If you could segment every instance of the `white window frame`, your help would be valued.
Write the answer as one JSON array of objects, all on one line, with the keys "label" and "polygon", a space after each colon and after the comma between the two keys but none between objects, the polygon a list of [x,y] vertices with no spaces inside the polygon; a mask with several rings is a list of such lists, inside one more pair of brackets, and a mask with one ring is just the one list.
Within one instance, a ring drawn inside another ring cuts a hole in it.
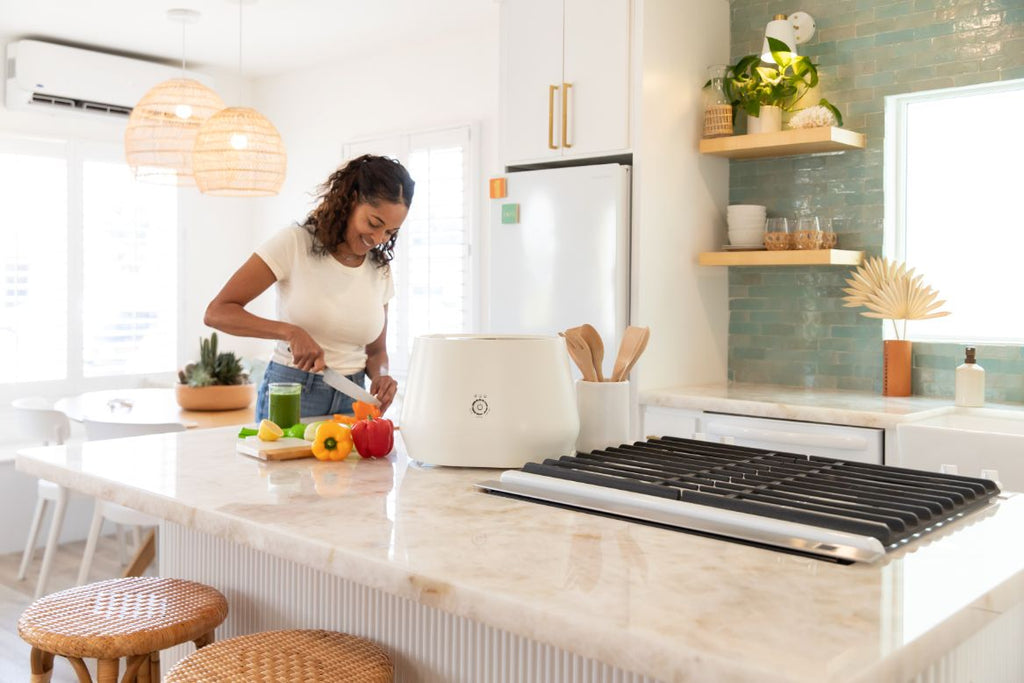
[{"label": "white window frame", "polygon": [[[468,224],[466,230],[466,248],[463,256],[465,277],[463,284],[464,316],[467,331],[479,328],[479,287],[473,285],[479,281],[474,245],[479,244],[480,232],[478,215],[479,207],[478,199],[480,171],[479,126],[475,122],[458,125],[356,139],[343,145],[343,161],[366,153],[391,156],[406,165],[411,149],[427,146],[439,146],[449,142],[462,144],[467,151],[464,162],[465,185],[463,199],[463,210]],[[411,355],[411,349],[389,349],[392,373],[401,381],[405,379],[408,368],[402,355]],[[389,328],[393,323],[399,326],[397,333],[406,338],[403,328],[409,315],[389,314]],[[407,281],[402,263],[396,263],[395,275],[397,288],[402,288]],[[392,302],[392,308],[399,299],[397,290],[396,297]],[[401,250],[401,236],[397,247]]]},{"label": "white window frame", "polygon": [[[884,114],[883,215],[883,254],[891,260],[904,262],[908,259],[906,234],[908,219],[907,192],[907,141],[908,107],[918,103],[1024,89],[1024,78],[966,86],[885,96]],[[907,329],[907,338],[915,341],[941,343],[967,342],[1024,344],[1024,339],[997,338],[961,339],[945,335],[929,334],[927,320],[920,323],[909,321]],[[883,325],[883,336],[888,339],[895,338],[891,326]],[[932,284],[924,273],[926,285]],[[937,287],[941,299],[941,288]]]},{"label": "white window frame", "polygon": [[[86,161],[108,161],[124,159],[119,143],[42,137],[13,134],[0,137],[0,151],[61,157],[67,160],[67,247],[68,251],[67,274],[67,317],[65,322],[67,338],[67,373],[64,379],[13,383],[0,381],[0,404],[6,405],[15,398],[32,395],[40,395],[52,398],[89,391],[142,385],[146,383],[165,384],[174,380],[176,369],[177,357],[170,359],[172,366],[165,371],[92,377],[84,377],[82,338],[84,330],[81,315],[83,308],[84,248],[84,225],[83,168]],[[175,348],[181,349],[182,323],[181,283],[182,271],[182,237],[180,227],[176,232],[176,257],[178,261],[178,297]]]}]

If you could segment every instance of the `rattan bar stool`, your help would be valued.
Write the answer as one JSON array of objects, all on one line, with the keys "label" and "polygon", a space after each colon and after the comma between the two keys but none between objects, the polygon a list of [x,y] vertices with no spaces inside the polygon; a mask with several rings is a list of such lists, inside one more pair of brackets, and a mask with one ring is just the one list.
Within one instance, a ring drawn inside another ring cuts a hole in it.
[{"label": "rattan bar stool", "polygon": [[348,634],[323,630],[282,630],[263,632],[231,638],[208,646],[180,661],[168,673],[163,683],[340,683],[390,683],[393,679],[393,666],[386,652],[368,640]]},{"label": "rattan bar stool", "polygon": [[31,645],[31,683],[50,682],[55,655],[63,656],[69,661],[81,683],[88,683],[92,680],[84,662],[88,658],[97,660],[97,683],[116,683],[120,674],[120,659],[127,659],[122,683],[159,681],[159,651],[191,640],[200,648],[214,641],[214,629],[225,620],[228,612],[227,601],[219,591],[203,584],[174,578],[130,577],[97,582],[47,595],[33,602],[23,613],[18,622],[19,636]]}]

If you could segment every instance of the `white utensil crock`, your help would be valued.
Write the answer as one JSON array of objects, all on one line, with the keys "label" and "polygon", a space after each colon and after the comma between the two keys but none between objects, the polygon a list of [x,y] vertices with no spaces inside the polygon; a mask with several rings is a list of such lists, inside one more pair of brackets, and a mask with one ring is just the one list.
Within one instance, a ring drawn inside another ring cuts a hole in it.
[{"label": "white utensil crock", "polygon": [[630,417],[630,390],[628,381],[614,382],[591,382],[580,380],[576,382],[580,427],[575,451],[583,453],[631,442]]},{"label": "white utensil crock", "polygon": [[565,340],[557,336],[440,334],[419,336],[415,339],[400,423],[400,433],[410,458],[435,465],[478,467],[516,468],[530,462],[572,454],[580,426]]}]

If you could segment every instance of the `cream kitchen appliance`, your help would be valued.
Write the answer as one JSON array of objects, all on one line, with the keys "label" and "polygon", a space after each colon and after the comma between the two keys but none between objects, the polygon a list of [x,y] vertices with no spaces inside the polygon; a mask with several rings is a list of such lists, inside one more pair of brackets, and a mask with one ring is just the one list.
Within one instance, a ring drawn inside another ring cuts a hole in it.
[{"label": "cream kitchen appliance", "polygon": [[572,455],[580,424],[565,340],[559,336],[531,335],[508,335],[434,334],[415,338],[400,423],[402,438],[411,459],[435,465],[502,468],[519,467],[532,459]]}]

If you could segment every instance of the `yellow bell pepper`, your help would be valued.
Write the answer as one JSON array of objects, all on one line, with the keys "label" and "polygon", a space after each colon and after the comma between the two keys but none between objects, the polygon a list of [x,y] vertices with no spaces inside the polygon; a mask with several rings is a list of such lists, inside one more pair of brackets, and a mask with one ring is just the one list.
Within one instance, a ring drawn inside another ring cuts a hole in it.
[{"label": "yellow bell pepper", "polygon": [[348,457],[353,447],[351,432],[349,428],[333,421],[325,421],[317,428],[315,439],[312,446],[313,455],[320,460],[340,461]]}]

